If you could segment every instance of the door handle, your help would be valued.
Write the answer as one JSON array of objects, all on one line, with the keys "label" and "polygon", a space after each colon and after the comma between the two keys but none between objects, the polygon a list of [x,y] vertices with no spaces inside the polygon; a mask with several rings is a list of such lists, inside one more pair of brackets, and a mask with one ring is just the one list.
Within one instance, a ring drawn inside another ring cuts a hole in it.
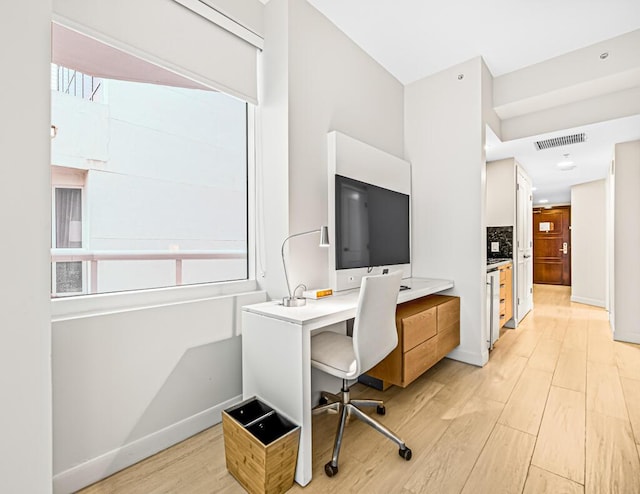
[{"label": "door handle", "polygon": [[563,252],[563,254],[567,254],[568,252],[568,243],[564,241],[563,246],[559,251]]}]

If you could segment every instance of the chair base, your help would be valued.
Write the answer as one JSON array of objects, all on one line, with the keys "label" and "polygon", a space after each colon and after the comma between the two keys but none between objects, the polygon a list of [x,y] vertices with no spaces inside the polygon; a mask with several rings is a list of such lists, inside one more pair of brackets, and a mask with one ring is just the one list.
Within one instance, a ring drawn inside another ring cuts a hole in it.
[{"label": "chair base", "polygon": [[325,411],[334,411],[338,412],[340,416],[337,429],[331,461],[325,465],[325,473],[331,477],[338,473],[338,459],[343,438],[347,417],[352,415],[364,422],[398,445],[399,449],[399,455],[407,461],[411,459],[412,453],[403,440],[383,425],[362,411],[361,408],[375,406],[378,414],[384,415],[386,411],[383,401],[379,400],[364,399],[350,400],[350,393],[347,380],[343,380],[341,395],[325,392],[321,392],[320,404],[312,410],[314,415]]}]

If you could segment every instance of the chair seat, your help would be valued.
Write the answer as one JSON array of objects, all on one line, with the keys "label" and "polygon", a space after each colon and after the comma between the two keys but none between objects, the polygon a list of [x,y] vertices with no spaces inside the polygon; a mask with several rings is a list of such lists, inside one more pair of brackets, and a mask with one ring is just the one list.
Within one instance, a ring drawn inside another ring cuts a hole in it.
[{"label": "chair seat", "polygon": [[358,371],[352,338],[342,334],[326,331],[313,336],[311,340],[311,365],[331,375],[344,379],[354,379],[358,377]]}]

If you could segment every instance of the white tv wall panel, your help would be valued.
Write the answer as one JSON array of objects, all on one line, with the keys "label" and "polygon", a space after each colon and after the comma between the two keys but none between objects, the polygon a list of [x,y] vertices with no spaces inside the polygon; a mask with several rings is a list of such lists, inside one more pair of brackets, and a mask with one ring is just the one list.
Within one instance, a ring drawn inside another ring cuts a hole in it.
[{"label": "white tv wall panel", "polygon": [[[335,220],[335,178],[336,174],[402,193],[411,195],[411,167],[409,162],[357,140],[337,131],[328,132],[328,223],[330,242],[335,242],[336,237]],[[359,268],[340,270],[336,270],[335,247],[333,243],[329,250],[329,277],[330,287],[335,291],[341,291],[360,287],[362,277],[368,274],[381,273],[383,267],[375,267],[371,273],[367,273],[367,268]],[[411,278],[411,264],[384,266],[391,271],[399,269],[403,270],[403,278]],[[410,216],[411,214],[411,199],[410,201]]]}]

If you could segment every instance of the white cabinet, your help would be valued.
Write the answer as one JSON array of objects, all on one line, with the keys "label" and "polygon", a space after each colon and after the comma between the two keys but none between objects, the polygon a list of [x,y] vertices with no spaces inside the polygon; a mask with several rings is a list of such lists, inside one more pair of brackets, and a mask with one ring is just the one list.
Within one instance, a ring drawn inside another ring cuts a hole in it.
[{"label": "white cabinet", "polygon": [[487,163],[486,186],[487,199],[486,216],[486,226],[512,226],[514,231],[513,236],[514,287],[513,302],[513,324],[507,323],[507,327],[516,327],[533,306],[532,282],[533,278],[532,235],[532,200],[531,181],[526,172],[513,157]]},{"label": "white cabinet", "polygon": [[532,252],[533,248],[532,213],[532,197],[531,182],[522,168],[518,166],[517,171],[516,196],[516,222],[515,229],[517,239],[514,253],[517,257],[517,276],[518,282],[516,306],[516,318],[517,322],[521,321],[524,317],[533,307],[533,261]]}]

